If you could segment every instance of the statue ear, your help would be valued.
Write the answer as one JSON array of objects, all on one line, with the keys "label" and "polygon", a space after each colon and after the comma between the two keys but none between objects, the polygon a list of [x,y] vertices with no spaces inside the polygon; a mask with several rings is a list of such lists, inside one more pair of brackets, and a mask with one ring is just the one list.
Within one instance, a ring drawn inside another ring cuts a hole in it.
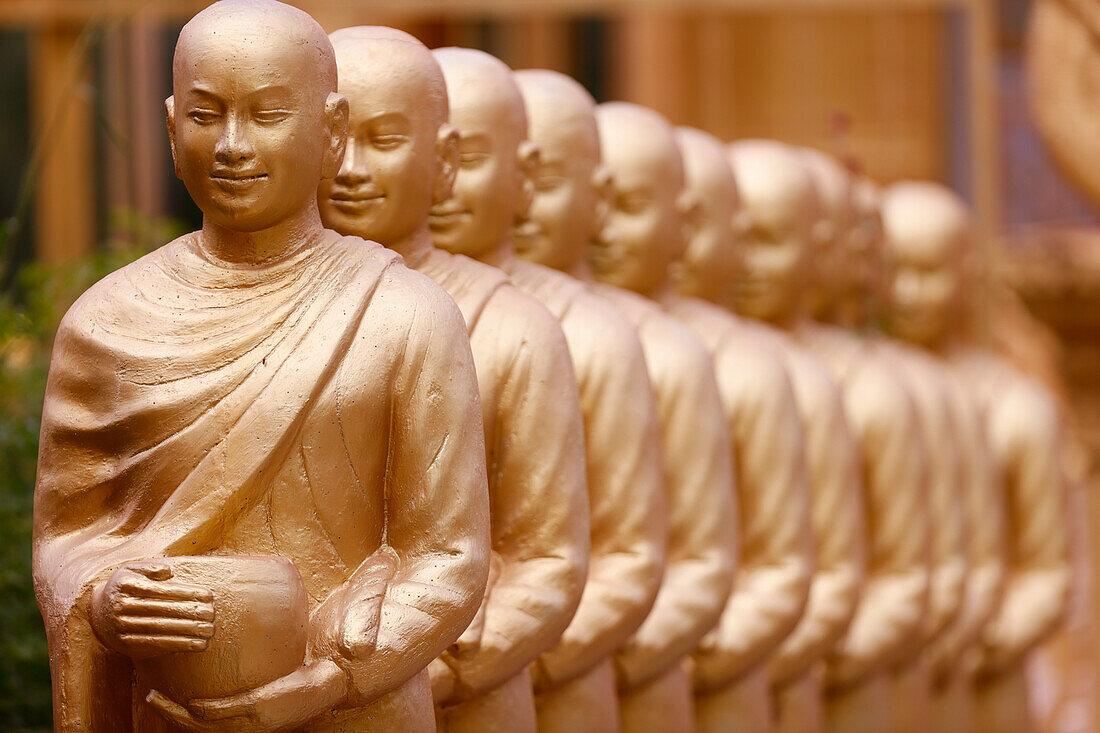
[{"label": "statue ear", "polygon": [[517,154],[518,164],[521,175],[521,200],[517,218],[525,217],[533,201],[535,189],[535,181],[541,156],[541,152],[538,145],[529,140],[525,140],[520,143]]},{"label": "statue ear", "polygon": [[445,123],[438,129],[436,144],[436,150],[438,170],[433,193],[433,204],[439,204],[451,197],[457,175],[459,159],[458,132],[452,125]]},{"label": "statue ear", "polygon": [[611,170],[602,164],[598,164],[593,171],[591,182],[596,194],[596,215],[594,236],[598,236],[607,224],[613,205],[615,195]]},{"label": "statue ear", "polygon": [[685,243],[690,242],[701,227],[703,210],[700,198],[694,191],[684,187],[676,201],[676,208],[681,218],[683,235]]},{"label": "statue ear", "polygon": [[346,97],[337,93],[330,93],[326,99],[325,113],[329,136],[322,163],[321,176],[323,180],[335,177],[339,172],[344,157],[349,130],[349,105]]},{"label": "statue ear", "polygon": [[173,161],[175,174],[178,178],[182,178],[177,155],[175,135],[175,119],[174,96],[169,96],[165,101],[166,123],[170,146],[171,153]]}]

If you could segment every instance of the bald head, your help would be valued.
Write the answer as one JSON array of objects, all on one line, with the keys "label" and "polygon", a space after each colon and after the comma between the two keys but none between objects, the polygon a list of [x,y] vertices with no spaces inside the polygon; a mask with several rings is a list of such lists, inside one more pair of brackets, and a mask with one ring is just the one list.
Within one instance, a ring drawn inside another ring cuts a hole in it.
[{"label": "bald head", "polygon": [[443,48],[432,52],[443,72],[450,111],[450,123],[458,132],[459,164],[452,195],[432,208],[430,224],[433,239],[438,247],[479,259],[491,259],[512,247],[512,225],[526,213],[533,190],[532,181],[538,161],[538,149],[527,141],[527,120],[522,97],[509,68],[503,62],[481,51],[459,48]]},{"label": "bald head", "polygon": [[595,276],[606,283],[647,294],[655,293],[668,282],[670,265],[682,257],[687,244],[684,234],[684,186],[683,165],[672,127],[660,114],[638,105],[617,102],[599,105],[597,112],[603,162],[610,172],[614,196],[607,223],[592,253],[591,260]]},{"label": "bald head", "polygon": [[721,202],[727,207],[737,206],[737,188],[732,169],[728,161],[723,143],[714,136],[697,129],[686,127],[679,127],[675,132],[682,156],[687,184],[703,202]]},{"label": "bald head", "polygon": [[335,53],[340,77],[340,91],[349,97],[353,94],[363,102],[374,94],[384,93],[391,96],[399,83],[418,104],[418,113],[425,116],[428,122],[437,128],[448,121],[447,90],[442,71],[429,49],[415,37],[398,29],[381,26],[357,26],[338,30],[329,35]]},{"label": "bald head", "polygon": [[443,72],[450,106],[451,121],[461,131],[492,122],[500,133],[521,139],[526,137],[528,124],[523,99],[510,68],[500,60],[484,52],[474,49],[450,47],[437,49],[432,52]]},{"label": "bald head", "polygon": [[181,30],[173,56],[174,95],[179,93],[178,82],[187,75],[193,65],[200,62],[221,63],[230,68],[241,58],[266,60],[273,65],[287,62],[300,64],[302,68],[309,71],[318,93],[324,96],[337,90],[336,59],[330,42],[322,27],[308,14],[299,9],[276,0],[220,0],[196,14]]},{"label": "bald head", "polygon": [[781,143],[768,140],[743,140],[729,145],[728,150],[742,205],[751,212],[755,218],[777,225],[788,225],[816,210],[818,203],[813,181],[795,150]]},{"label": "bald head", "polygon": [[268,229],[295,215],[315,215],[317,185],[337,173],[347,138],[347,101],[336,93],[337,75],[334,51],[322,29],[307,13],[273,0],[221,0],[197,14],[181,31],[173,62],[173,96],[166,100],[167,123],[176,171],[207,220],[238,232]]},{"label": "bald head", "polygon": [[532,202],[525,220],[514,230],[516,250],[520,257],[556,269],[575,272],[586,265],[589,244],[599,231],[600,196],[606,192],[606,172],[600,165],[599,139],[593,97],[578,83],[562,73],[545,70],[521,70],[513,75],[522,95],[527,114],[529,139],[539,147],[540,157]]},{"label": "bald head", "polygon": [[948,254],[948,249],[965,247],[969,243],[970,217],[968,208],[954,192],[938,183],[907,181],[892,185],[883,192],[881,199],[881,213],[885,236],[889,244],[921,246],[929,250],[929,255]]},{"label": "bald head", "polygon": [[941,185],[929,182],[901,182],[886,189],[882,194],[881,208],[885,247],[889,251],[887,285],[890,306],[888,322],[894,333],[909,340],[934,345],[955,327],[965,309],[973,248],[968,208],[954,193]]},{"label": "bald head", "polygon": [[529,138],[541,146],[545,155],[552,151],[568,149],[570,154],[583,155],[593,160],[599,160],[599,137],[595,117],[596,103],[584,87],[571,78],[558,72],[546,70],[520,70],[513,74],[521,93],[527,114]]},{"label": "bald head", "polygon": [[668,121],[655,111],[635,104],[620,102],[613,102],[599,105],[597,113],[603,160],[616,177],[640,175],[651,177],[665,177],[675,188],[682,188],[684,179],[683,163],[672,127]]},{"label": "bald head", "polygon": [[727,149],[737,186],[746,229],[739,242],[742,253],[742,271],[734,292],[735,307],[743,314],[782,324],[788,322],[805,307],[812,242],[811,233],[817,210],[817,199],[812,180],[799,155],[791,146],[768,140],[743,140],[730,145]]}]

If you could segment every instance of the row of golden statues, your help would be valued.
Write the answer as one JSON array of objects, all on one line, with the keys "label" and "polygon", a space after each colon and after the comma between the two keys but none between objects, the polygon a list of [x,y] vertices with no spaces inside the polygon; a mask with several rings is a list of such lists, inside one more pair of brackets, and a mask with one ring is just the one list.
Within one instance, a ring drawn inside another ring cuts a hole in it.
[{"label": "row of golden statues", "polygon": [[49,636],[56,728],[62,731],[846,731],[1026,731],[1025,656],[1060,623],[1069,589],[1059,410],[1049,393],[981,346],[972,324],[981,273],[966,206],[940,185],[902,182],[883,190],[824,154],[768,141],[723,142],[629,103],[596,104],[575,80],[548,70],[515,71],[479,50],[427,48],[409,34],[377,26],[325,32],[305,13],[272,0],[223,0],[198,13],[179,35],[166,114],[176,172],[204,214],[203,226],[102,280],[73,305],[57,334],[45,403],[35,503],[34,580]]}]

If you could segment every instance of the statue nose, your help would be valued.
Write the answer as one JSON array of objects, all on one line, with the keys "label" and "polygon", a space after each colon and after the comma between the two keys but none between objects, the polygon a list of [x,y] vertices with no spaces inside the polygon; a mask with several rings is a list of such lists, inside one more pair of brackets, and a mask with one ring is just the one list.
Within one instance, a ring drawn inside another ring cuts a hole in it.
[{"label": "statue nose", "polygon": [[244,127],[233,115],[227,119],[224,131],[215,148],[215,158],[218,162],[228,165],[234,165],[246,160],[254,155],[254,151],[244,131]]},{"label": "statue nose", "polygon": [[339,171],[336,177],[336,183],[347,186],[357,186],[370,182],[372,176],[370,170],[353,140],[349,140],[345,150],[345,155]]}]

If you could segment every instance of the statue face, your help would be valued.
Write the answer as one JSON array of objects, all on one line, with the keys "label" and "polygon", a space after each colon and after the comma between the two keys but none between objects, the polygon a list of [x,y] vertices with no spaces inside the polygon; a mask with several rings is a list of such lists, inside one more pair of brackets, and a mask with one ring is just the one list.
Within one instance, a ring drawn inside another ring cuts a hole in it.
[{"label": "statue face", "polygon": [[452,196],[432,207],[429,222],[433,239],[436,245],[451,252],[481,258],[510,239],[513,226],[526,207],[529,190],[528,172],[537,162],[537,152],[525,145],[526,123],[522,103],[508,69],[499,70],[485,62],[472,62],[444,54],[437,55],[447,80],[451,124],[458,129],[458,166]]},{"label": "statue face", "polygon": [[679,264],[679,284],[684,293],[725,305],[730,304],[732,286],[741,275],[742,246],[740,240],[744,233],[744,218],[738,197],[736,185],[722,143],[716,139],[699,131],[681,128],[676,133],[684,161],[686,186],[698,203],[698,209],[689,228],[688,246]]},{"label": "statue face", "polygon": [[591,251],[590,258],[594,275],[602,282],[643,293],[651,292],[667,279],[669,265],[681,257],[685,248],[684,219],[679,205],[684,183],[682,163],[671,127],[654,113],[641,108],[633,109],[623,105],[614,105],[611,109],[601,108],[598,115],[603,161],[611,173],[610,203],[605,224]]},{"label": "statue face", "polygon": [[330,138],[330,122],[325,113],[329,90],[320,88],[315,49],[304,44],[261,42],[251,29],[238,29],[228,22],[223,33],[192,39],[174,73],[174,94],[169,103],[169,122],[177,171],[194,201],[215,224],[237,231],[258,231],[275,225],[313,202]]},{"label": "statue face", "polygon": [[550,75],[554,72],[519,72],[517,76],[526,104],[529,138],[540,147],[540,161],[535,170],[533,196],[527,215],[514,232],[516,250],[519,257],[567,272],[587,255],[587,248],[598,232],[602,185],[606,185],[605,171],[600,167],[599,146],[593,102],[582,95],[582,90],[557,87],[576,83],[571,80],[542,80],[539,75]]},{"label": "statue face", "polygon": [[952,320],[958,317],[963,281],[962,254],[965,231],[954,226],[935,226],[934,211],[921,212],[916,210],[904,221],[895,220],[889,227],[886,242],[886,285],[891,329],[902,338],[921,343],[934,342],[950,329]]},{"label": "statue face", "polygon": [[350,133],[342,165],[335,179],[322,182],[318,195],[322,216],[328,227],[389,245],[411,236],[424,223],[432,203],[440,165],[436,147],[441,115],[423,101],[427,85],[423,79],[423,65],[434,64],[426,49],[418,49],[407,43],[378,43],[367,53],[363,44],[336,42],[340,89],[350,103]]},{"label": "statue face", "polygon": [[795,155],[789,151],[775,150],[748,155],[736,152],[731,156],[745,220],[745,232],[739,240],[743,266],[733,288],[734,305],[738,311],[751,317],[769,320],[780,318],[795,308],[807,283],[808,260],[812,250],[811,229],[815,205],[810,180]]}]

